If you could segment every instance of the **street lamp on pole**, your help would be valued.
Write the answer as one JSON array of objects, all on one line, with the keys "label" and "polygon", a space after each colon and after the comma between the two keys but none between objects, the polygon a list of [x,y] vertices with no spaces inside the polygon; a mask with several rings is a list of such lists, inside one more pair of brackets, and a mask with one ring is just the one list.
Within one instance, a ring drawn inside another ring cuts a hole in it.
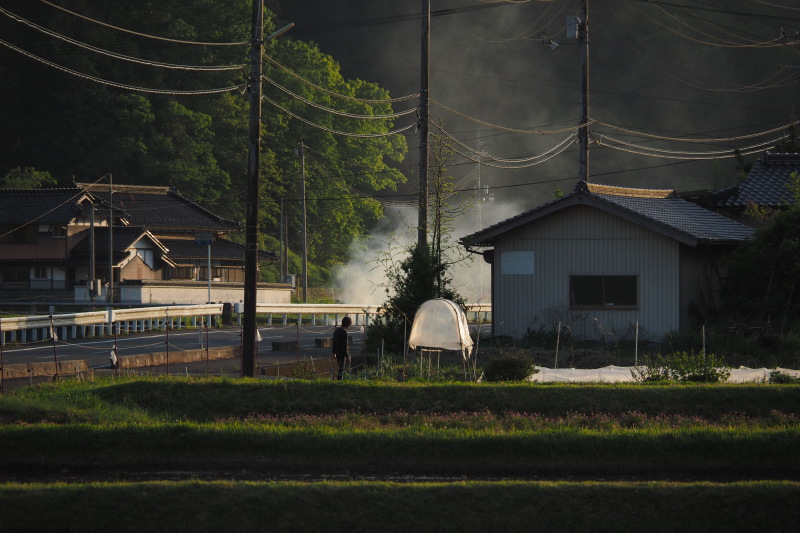
[{"label": "street lamp on pole", "polygon": [[248,154],[245,263],[244,312],[242,335],[242,375],[246,377],[254,376],[257,345],[256,336],[257,330],[256,315],[258,272],[258,230],[260,157],[261,141],[261,122],[262,56],[263,44],[282,35],[293,27],[293,23],[285,26],[263,39],[264,0],[253,0],[251,62],[249,83],[250,103]]}]

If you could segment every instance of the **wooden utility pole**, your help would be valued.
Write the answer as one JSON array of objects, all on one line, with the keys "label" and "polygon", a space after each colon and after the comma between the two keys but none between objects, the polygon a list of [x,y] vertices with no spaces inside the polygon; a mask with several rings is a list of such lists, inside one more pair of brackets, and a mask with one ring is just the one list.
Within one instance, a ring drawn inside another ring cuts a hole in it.
[{"label": "wooden utility pole", "polygon": [[250,114],[249,119],[247,192],[246,215],[245,272],[244,301],[244,317],[242,323],[242,375],[246,377],[254,377],[257,346],[257,324],[256,319],[257,297],[257,285],[259,276],[258,259],[258,244],[259,186],[262,112],[261,107],[262,79],[262,65],[261,58],[264,43],[278,37],[293,27],[292,22],[264,39],[263,31],[264,0],[253,0],[252,13],[252,30],[249,87]]},{"label": "wooden utility pole", "polygon": [[581,83],[581,114],[579,135],[580,145],[580,179],[587,183],[590,181],[589,160],[589,48],[588,25],[588,0],[583,0],[582,7],[581,20],[578,25],[578,41],[581,51],[582,66]]},{"label": "wooden utility pole", "polygon": [[418,244],[427,244],[428,220],[428,161],[429,127],[429,62],[430,56],[429,52],[430,30],[430,0],[422,0],[422,25],[421,58],[419,118],[420,146],[419,165]]},{"label": "wooden utility pole", "polygon": [[242,375],[246,377],[254,377],[257,345],[256,340],[257,327],[256,316],[258,269],[258,235],[260,154],[261,144],[261,110],[262,66],[261,58],[263,46],[263,0],[253,0],[252,13],[252,31],[249,86],[250,106],[249,124],[246,222],[245,267],[244,310],[242,337]]}]

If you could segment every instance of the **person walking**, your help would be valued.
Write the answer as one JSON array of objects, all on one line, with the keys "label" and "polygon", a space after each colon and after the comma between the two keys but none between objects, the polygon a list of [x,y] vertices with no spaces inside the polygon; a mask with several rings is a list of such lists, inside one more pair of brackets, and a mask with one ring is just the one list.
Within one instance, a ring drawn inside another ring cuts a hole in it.
[{"label": "person walking", "polygon": [[338,380],[342,380],[346,363],[352,364],[352,359],[349,352],[348,339],[348,335],[347,330],[352,322],[350,316],[345,316],[342,320],[341,325],[333,331],[332,348],[333,359],[338,363]]}]

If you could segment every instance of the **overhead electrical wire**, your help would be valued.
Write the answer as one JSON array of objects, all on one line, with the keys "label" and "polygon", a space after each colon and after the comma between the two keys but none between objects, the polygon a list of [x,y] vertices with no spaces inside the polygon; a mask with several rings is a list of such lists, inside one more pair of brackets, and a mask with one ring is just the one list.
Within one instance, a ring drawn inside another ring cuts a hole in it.
[{"label": "overhead electrical wire", "polygon": [[358,138],[375,138],[388,136],[402,133],[416,127],[416,122],[407,126],[386,132],[382,133],[366,134],[357,134],[334,129],[326,127],[304,118],[289,110],[279,104],[273,100],[266,96],[262,96],[262,100],[266,101],[284,113],[310,126],[333,134]]},{"label": "overhead electrical wire", "polygon": [[765,5],[771,7],[776,7],[781,9],[794,10],[800,11],[800,7],[796,7],[777,4],[772,3],[763,1],[764,0],[750,0],[753,2],[759,4]]},{"label": "overhead electrical wire", "polygon": [[370,120],[388,120],[408,115],[417,112],[417,108],[412,108],[405,111],[383,115],[376,115],[356,114],[339,111],[313,102],[295,93],[266,76],[262,76],[262,79],[285,93],[295,99],[320,110],[333,114],[350,118]]},{"label": "overhead electrical wire", "polygon": [[[555,157],[567,149],[572,143],[564,143],[556,150],[542,154],[540,159],[525,164],[515,165],[499,165],[489,161],[485,161],[476,157],[470,152],[463,152],[456,148],[451,146],[451,149],[456,153],[468,160],[483,165],[494,168],[503,169],[519,169],[531,167],[545,162]],[[438,138],[443,142],[445,142],[444,138]]]},{"label": "overhead electrical wire", "polygon": [[93,185],[95,185],[110,175],[106,173],[94,182],[81,189],[67,200],[57,205],[51,209],[28,221],[27,221],[5,233],[0,234],[0,238],[7,236],[19,229],[34,223],[40,219],[53,212],[61,207],[70,203],[75,199],[84,194],[88,193],[89,188]]},{"label": "overhead electrical wire", "polygon": [[366,99],[340,94],[315,84],[292,71],[264,53],[262,56],[270,63],[279,68],[288,74],[302,82],[322,92],[340,98],[365,103],[396,103],[419,98],[419,93],[396,98],[380,99]]},{"label": "overhead electrical wire", "polygon": [[734,149],[728,150],[726,154],[712,155],[689,155],[689,153],[679,154],[659,153],[655,153],[637,145],[635,150],[633,147],[622,147],[629,143],[620,143],[624,145],[622,146],[601,142],[604,140],[608,140],[612,142],[620,142],[607,136],[602,136],[600,139],[595,141],[598,145],[625,152],[643,156],[697,161],[702,160],[713,160],[731,158],[761,153],[764,149],[787,137],[780,138],[748,147],[742,150],[738,149]]},{"label": "overhead electrical wire", "polygon": [[575,137],[574,133],[570,135],[555,146],[542,154],[526,157],[505,159],[489,155],[484,152],[475,149],[464,143],[449,133],[439,124],[433,121],[430,123],[446,137],[456,144],[470,153],[481,158],[479,162],[492,161],[507,163],[524,163],[534,161],[546,157],[566,144],[574,143]]},{"label": "overhead electrical wire", "polygon": [[443,104],[432,99],[430,99],[430,103],[448,111],[462,118],[496,129],[509,132],[532,135],[547,135],[570,132],[578,129],[582,126],[575,126],[554,130],[530,130],[506,127],[481,120],[461,112],[455,110]]},{"label": "overhead electrical wire", "polygon": [[783,136],[778,138],[765,141],[749,146],[736,149],[729,149],[713,151],[701,151],[695,152],[675,150],[669,150],[627,142],[604,134],[599,134],[595,137],[599,139],[598,144],[603,145],[602,140],[606,139],[618,144],[658,154],[683,155],[692,158],[696,157],[705,158],[708,156],[719,156],[728,157],[737,152],[747,152],[756,148],[763,149],[789,137]]},{"label": "overhead electrical wire", "polygon": [[[715,47],[728,48],[769,48],[786,46],[793,44],[778,42],[784,40],[780,36],[774,39],[760,42],[756,42],[749,44],[736,43],[731,41],[726,41],[716,38],[721,43],[711,42],[696,38],[676,30],[670,26],[657,20],[637,7],[636,9],[652,22],[666,30],[680,37],[696,43]],[[647,2],[663,12],[671,18],[676,19],[678,18],[670,14],[656,3],[652,2]],[[688,27],[700,34],[711,38],[715,37],[705,33],[690,26],[678,20],[681,24]]]},{"label": "overhead electrical wire", "polygon": [[248,41],[228,42],[207,42],[183,40],[170,38],[143,33],[112,25],[86,16],[67,9],[61,6],[52,3],[46,0],[39,0],[40,2],[79,18],[95,24],[115,30],[145,38],[181,44],[211,46],[238,46],[250,44]]},{"label": "overhead electrical wire", "polygon": [[[493,39],[480,36],[468,30],[464,30],[473,37],[484,42],[495,43],[502,43],[511,42],[519,40],[532,40],[531,36],[540,34],[555,21],[557,16],[561,15],[569,3],[569,0],[564,0],[558,12],[552,15],[546,23],[540,25],[540,21],[548,15],[548,12],[555,2],[549,2],[547,7],[544,12],[534,23],[529,26],[538,28],[536,29],[527,29],[518,33],[514,36],[509,38],[497,38]],[[528,3],[528,0],[521,2],[512,2],[521,4]],[[560,30],[554,33],[560,33]]]},{"label": "overhead electrical wire", "polygon": [[598,126],[606,127],[627,133],[633,135],[657,140],[686,143],[694,143],[705,144],[731,142],[754,138],[756,137],[770,135],[789,128],[796,127],[799,122],[793,122],[768,130],[751,134],[720,138],[695,138],[673,137],[651,134],[595,120],[594,124]]},{"label": "overhead electrical wire", "polygon": [[47,60],[0,39],[0,44],[36,61],[60,71],[86,80],[105,85],[128,90],[155,94],[188,95],[215,94],[237,90],[242,91],[246,88],[246,84],[212,89],[190,90],[179,90],[157,89],[130,85],[112,81],[85,74],[63,66]]},{"label": "overhead electrical wire", "polygon": [[785,77],[780,81],[767,85],[762,85],[768,81],[777,77],[789,69],[785,66],[777,69],[776,73],[757,84],[753,84],[736,88],[730,88],[712,87],[688,80],[668,72],[669,76],[691,87],[712,92],[732,92],[747,93],[783,87],[799,82],[800,78],[797,74],[790,74],[795,79],[788,79]]},{"label": "overhead electrical wire", "polygon": [[[340,31],[350,29],[412,21],[421,19],[423,15],[420,11],[419,13],[415,13],[395,15],[365,19],[345,21],[337,21],[327,22],[315,25],[308,25],[295,31],[294,35],[304,35],[334,31]],[[431,18],[458,14],[506,6],[502,2],[501,4],[479,5],[474,5],[436,10],[432,10],[430,13]]]},{"label": "overhead electrical wire", "polygon": [[158,62],[129,56],[90,45],[55,32],[43,27],[0,7],[0,12],[9,18],[26,25],[40,32],[81,48],[113,58],[148,66],[172,69],[203,71],[219,71],[238,70],[247,66],[243,64],[235,65],[186,65]]}]

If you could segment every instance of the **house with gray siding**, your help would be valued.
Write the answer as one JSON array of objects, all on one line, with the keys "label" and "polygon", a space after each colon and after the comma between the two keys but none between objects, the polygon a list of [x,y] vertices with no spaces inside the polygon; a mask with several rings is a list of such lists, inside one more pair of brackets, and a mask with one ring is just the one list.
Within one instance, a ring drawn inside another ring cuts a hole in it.
[{"label": "house with gray siding", "polygon": [[469,251],[482,254],[492,269],[493,335],[520,338],[529,330],[555,330],[559,322],[575,339],[592,340],[632,338],[638,329],[639,339],[656,341],[671,331],[686,331],[705,321],[718,306],[718,290],[723,277],[721,259],[724,254],[753,234],[753,229],[680,198],[674,190],[624,188],[581,182],[570,194],[460,239],[460,243]]}]

